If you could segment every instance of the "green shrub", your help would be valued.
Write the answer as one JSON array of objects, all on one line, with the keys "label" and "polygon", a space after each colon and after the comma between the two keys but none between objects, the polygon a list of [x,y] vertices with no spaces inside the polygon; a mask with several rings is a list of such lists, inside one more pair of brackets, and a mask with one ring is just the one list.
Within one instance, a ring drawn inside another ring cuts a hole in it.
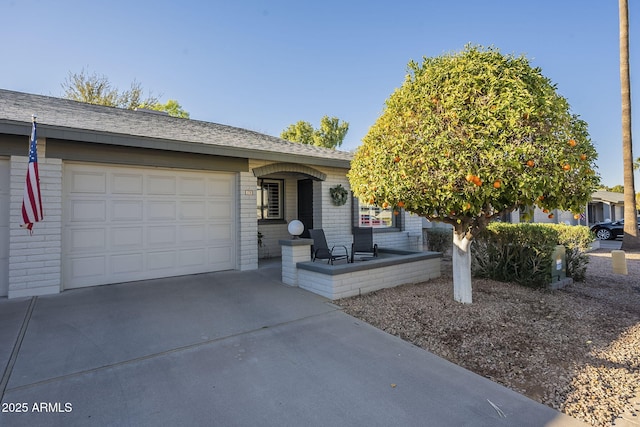
[{"label": "green shrub", "polygon": [[522,224],[492,223],[476,238],[472,248],[472,273],[477,277],[489,278],[506,282],[513,282],[532,287],[546,287],[550,280],[552,261],[551,257],[558,240],[558,233],[555,229],[539,224],[520,223]]},{"label": "green shrub", "polygon": [[587,226],[573,226],[562,224],[546,224],[558,232],[558,244],[565,245],[566,251],[567,275],[576,281],[581,281],[585,280],[587,265],[590,259],[586,253],[591,247],[591,245],[595,239],[594,235]]},{"label": "green shrub", "polygon": [[453,232],[451,228],[447,227],[433,227],[425,230],[426,236],[427,246],[430,251],[445,253],[451,248],[453,239]]}]

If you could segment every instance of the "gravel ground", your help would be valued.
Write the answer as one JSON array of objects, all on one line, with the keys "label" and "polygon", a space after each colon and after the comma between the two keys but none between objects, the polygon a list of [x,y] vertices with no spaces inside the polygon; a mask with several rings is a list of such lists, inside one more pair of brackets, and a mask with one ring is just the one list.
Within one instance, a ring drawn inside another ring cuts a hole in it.
[{"label": "gravel ground", "polygon": [[535,290],[513,284],[481,279],[473,279],[473,305],[464,305],[454,302],[450,259],[443,259],[443,274],[441,278],[415,285],[407,285],[336,301],[347,313],[455,363],[569,415],[595,426],[626,425],[640,425],[640,253],[627,254],[629,275],[612,274],[611,251],[599,250],[591,253],[586,280],[557,291]]}]

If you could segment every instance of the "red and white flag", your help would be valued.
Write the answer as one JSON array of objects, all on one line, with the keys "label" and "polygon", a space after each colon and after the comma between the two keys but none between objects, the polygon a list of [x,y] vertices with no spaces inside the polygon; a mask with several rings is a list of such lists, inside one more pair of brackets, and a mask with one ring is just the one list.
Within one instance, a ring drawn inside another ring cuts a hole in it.
[{"label": "red and white flag", "polygon": [[43,220],[43,213],[39,177],[37,155],[37,141],[35,116],[34,116],[31,136],[30,140],[29,159],[25,185],[22,208],[23,226],[32,232],[33,223]]}]

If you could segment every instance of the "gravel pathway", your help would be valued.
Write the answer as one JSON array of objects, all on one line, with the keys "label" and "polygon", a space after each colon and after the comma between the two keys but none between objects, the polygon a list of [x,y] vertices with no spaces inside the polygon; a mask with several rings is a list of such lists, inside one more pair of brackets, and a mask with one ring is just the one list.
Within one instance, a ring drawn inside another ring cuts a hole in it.
[{"label": "gravel pathway", "polygon": [[597,426],[640,426],[640,253],[627,254],[628,276],[613,274],[610,251],[600,250],[591,253],[586,280],[557,291],[535,290],[513,284],[477,279],[473,281],[474,304],[463,305],[453,301],[450,261],[444,259],[442,278],[415,285],[406,285],[361,296],[336,301],[346,312],[379,328],[413,343],[457,364],[576,418]]}]

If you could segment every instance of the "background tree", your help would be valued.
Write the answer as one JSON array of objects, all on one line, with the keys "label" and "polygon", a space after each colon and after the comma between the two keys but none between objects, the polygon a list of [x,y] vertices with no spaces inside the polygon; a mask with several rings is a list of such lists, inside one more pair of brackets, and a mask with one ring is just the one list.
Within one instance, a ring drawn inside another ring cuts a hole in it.
[{"label": "background tree", "polygon": [[636,201],[635,196],[632,139],[631,108],[630,69],[629,59],[628,0],[619,0],[620,38],[620,68],[622,108],[622,135],[623,157],[624,197],[624,233],[621,248],[625,250],[640,250],[640,236],[638,231]]},{"label": "background tree", "polygon": [[622,185],[617,185],[610,187],[602,185],[598,187],[598,189],[611,192],[624,193],[624,186]]},{"label": "background tree", "polygon": [[280,137],[289,141],[335,149],[341,145],[348,131],[349,123],[345,122],[340,123],[339,118],[324,116],[321,120],[319,129],[314,129],[310,123],[305,121],[300,121],[291,125],[281,133]]},{"label": "background tree", "polygon": [[174,117],[184,118],[188,119],[190,116],[188,112],[184,110],[180,104],[175,100],[170,99],[164,104],[157,102],[156,104],[150,105],[143,104],[135,108],[142,108],[149,109],[157,111],[163,111]]},{"label": "background tree", "polygon": [[189,118],[189,113],[184,110],[176,100],[170,100],[165,104],[161,104],[158,99],[150,93],[145,95],[140,83],[134,80],[129,89],[121,92],[110,83],[109,79],[105,76],[94,73],[90,73],[84,69],[79,73],[69,73],[65,81],[61,85],[64,92],[62,97],[73,100],[98,105],[110,106],[127,109],[146,108],[161,111],[165,111],[171,116]]},{"label": "background tree", "polygon": [[505,56],[496,49],[468,46],[462,52],[424,59],[421,65],[411,60],[404,83],[388,99],[384,110],[355,153],[349,177],[353,193],[366,203],[403,208],[433,221],[440,221],[453,225],[453,271],[455,301],[472,303],[470,246],[474,237],[493,219],[519,208],[534,206],[549,210],[560,209],[581,212],[600,182],[594,171],[597,154],[589,138],[586,123],[570,113],[568,101],[556,93],[556,87],[523,57]]},{"label": "background tree", "polygon": [[296,123],[291,125],[281,133],[280,138],[293,142],[297,142],[310,145],[314,145],[314,141],[313,136],[315,131],[313,127],[309,122],[303,121],[299,121]]}]

